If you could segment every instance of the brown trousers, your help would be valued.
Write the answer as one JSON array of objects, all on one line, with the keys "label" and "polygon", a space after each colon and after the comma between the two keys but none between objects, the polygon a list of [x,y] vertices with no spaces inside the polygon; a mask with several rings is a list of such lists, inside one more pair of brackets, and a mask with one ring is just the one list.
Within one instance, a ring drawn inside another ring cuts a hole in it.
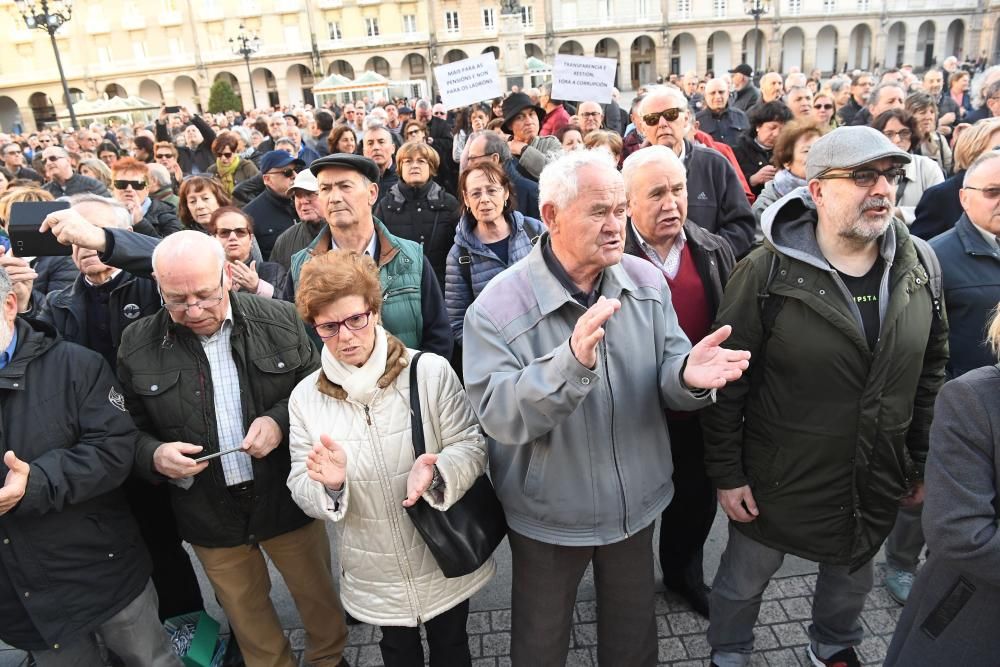
[{"label": "brown trousers", "polygon": [[237,639],[248,667],[291,667],[295,665],[290,646],[270,598],[271,584],[264,553],[271,559],[283,577],[302,620],[306,633],[305,660],[312,665],[334,667],[340,663],[347,639],[347,631],[344,614],[332,577],[330,549],[324,522],[312,521],[304,527],[264,541],[259,544],[225,548],[194,547]]}]

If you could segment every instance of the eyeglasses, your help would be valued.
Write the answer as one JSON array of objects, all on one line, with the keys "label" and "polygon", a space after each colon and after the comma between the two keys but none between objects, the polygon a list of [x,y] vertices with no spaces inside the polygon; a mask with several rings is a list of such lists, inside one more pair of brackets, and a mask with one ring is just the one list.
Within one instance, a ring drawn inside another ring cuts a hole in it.
[{"label": "eyeglasses", "polygon": [[235,154],[231,151],[228,152],[221,152],[217,154],[218,159],[219,158],[223,158],[227,159],[230,158]]},{"label": "eyeglasses", "polygon": [[210,308],[220,303],[224,299],[223,283],[224,273],[220,273],[219,296],[210,298],[197,300],[192,303],[171,301],[166,301],[163,297],[162,291],[160,291],[160,295],[163,307],[170,312],[185,312],[192,308],[196,307],[203,310]]},{"label": "eyeglasses", "polygon": [[399,161],[400,165],[415,164],[421,166],[429,166],[429,161],[425,158],[419,157],[417,158],[405,158]]},{"label": "eyeglasses", "polygon": [[963,189],[970,190],[974,190],[980,192],[985,199],[990,200],[995,200],[1000,198],[1000,187],[996,186],[991,186],[982,188],[970,186],[964,186]]},{"label": "eyeglasses", "polygon": [[46,157],[45,156],[45,161],[52,163],[54,163],[64,158],[64,156],[58,155],[50,155]]},{"label": "eyeglasses", "polygon": [[912,136],[912,132],[908,129],[904,129],[899,131],[883,131],[883,134],[891,141],[895,141],[897,138],[904,142],[906,142],[910,140]]},{"label": "eyeglasses", "polygon": [[678,108],[670,108],[657,112],[642,115],[642,119],[645,124],[649,126],[656,126],[661,118],[669,122],[676,121],[683,109]]},{"label": "eyeglasses", "polygon": [[447,114],[446,112],[435,112],[432,114],[436,117],[442,118],[446,118]]},{"label": "eyeglasses", "polygon": [[131,187],[135,191],[141,190],[147,187],[146,181],[140,180],[115,180],[112,182],[114,189],[123,191]]},{"label": "eyeglasses", "polygon": [[295,170],[290,167],[279,171],[270,171],[266,174],[272,175],[276,175],[280,174],[286,178],[293,178],[296,174]]},{"label": "eyeglasses", "polygon": [[250,232],[248,228],[235,228],[231,229],[221,228],[217,228],[215,234],[217,238],[224,239],[228,239],[231,235],[235,235],[237,239],[241,240],[249,236]]},{"label": "eyeglasses", "polygon": [[592,112],[585,112],[578,114],[582,117],[589,118],[593,118],[603,116],[602,112],[596,111]]},{"label": "eyeglasses", "polygon": [[363,329],[368,325],[371,312],[367,312],[356,314],[340,321],[335,321],[312,325],[312,327],[316,333],[321,339],[326,340],[335,337],[339,334],[341,325],[352,331],[357,331]]},{"label": "eyeglasses", "polygon": [[5,152],[4,155],[21,155],[23,151],[19,150],[12,150]]},{"label": "eyeglasses", "polygon": [[175,156],[171,153],[163,153],[161,154],[156,154],[155,157],[157,160],[164,159],[171,159]]},{"label": "eyeglasses", "polygon": [[814,103],[813,108],[817,110],[830,110],[834,109],[834,105],[832,104],[815,104]]},{"label": "eyeglasses", "polygon": [[818,179],[852,179],[855,185],[859,187],[869,188],[875,185],[880,177],[884,176],[890,186],[896,185],[899,179],[905,175],[905,171],[897,166],[883,171],[873,169],[858,169],[846,174],[835,174],[819,176]]},{"label": "eyeglasses", "polygon": [[406,132],[406,136],[412,136],[423,133],[422,132],[422,130],[418,129],[412,129]]},{"label": "eyeglasses", "polygon": [[504,188],[497,186],[489,186],[484,189],[476,190],[470,192],[466,192],[466,196],[470,199],[478,201],[484,197],[497,198],[504,193]]},{"label": "eyeglasses", "polygon": [[489,153],[476,156],[468,155],[467,159],[470,163],[474,161],[486,158],[491,158],[496,153]]}]

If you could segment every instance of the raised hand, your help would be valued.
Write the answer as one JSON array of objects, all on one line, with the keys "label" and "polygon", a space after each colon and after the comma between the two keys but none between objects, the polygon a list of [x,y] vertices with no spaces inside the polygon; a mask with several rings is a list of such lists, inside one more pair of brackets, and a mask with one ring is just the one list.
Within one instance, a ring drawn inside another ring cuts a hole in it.
[{"label": "raised hand", "polygon": [[434,467],[438,459],[438,454],[424,453],[415,460],[407,479],[407,496],[402,503],[404,507],[412,507],[427,490],[432,482],[434,471]]},{"label": "raised hand", "polygon": [[571,337],[570,344],[571,350],[578,361],[589,369],[596,367],[598,343],[603,339],[605,332],[603,326],[621,307],[620,301],[616,299],[608,299],[603,296],[578,319]]},{"label": "raised hand", "polygon": [[689,388],[714,389],[723,387],[727,383],[737,380],[749,366],[750,353],[748,351],[730,350],[720,346],[731,334],[733,328],[729,325],[725,325],[704,338],[693,347],[689,354],[683,377],[684,382]]},{"label": "raised hand", "polygon": [[308,455],[306,463],[308,476],[313,480],[322,483],[327,489],[338,491],[342,489],[346,478],[347,460],[347,453],[341,446],[328,435],[324,434],[320,438],[320,443],[314,444],[313,448]]}]

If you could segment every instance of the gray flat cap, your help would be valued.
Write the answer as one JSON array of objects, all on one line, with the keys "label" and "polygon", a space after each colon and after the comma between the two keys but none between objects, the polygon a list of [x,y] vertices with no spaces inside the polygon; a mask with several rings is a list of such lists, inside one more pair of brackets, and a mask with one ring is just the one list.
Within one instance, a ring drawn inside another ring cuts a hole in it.
[{"label": "gray flat cap", "polygon": [[335,167],[346,168],[358,172],[374,183],[378,183],[380,174],[379,170],[375,162],[366,157],[347,153],[333,153],[312,162],[309,167],[310,171],[317,176],[324,168]]},{"label": "gray flat cap", "polygon": [[871,162],[891,157],[896,163],[905,164],[911,161],[910,155],[897,147],[881,132],[866,126],[846,126],[838,128],[822,137],[811,146],[806,162],[806,177],[810,180],[836,169],[852,169]]}]

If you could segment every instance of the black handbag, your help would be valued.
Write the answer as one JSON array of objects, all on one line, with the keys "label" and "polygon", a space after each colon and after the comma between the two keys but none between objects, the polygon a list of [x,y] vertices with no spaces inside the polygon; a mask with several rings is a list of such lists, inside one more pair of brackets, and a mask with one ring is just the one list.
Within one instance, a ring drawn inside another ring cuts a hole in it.
[{"label": "black handbag", "polygon": [[[409,517],[424,540],[446,578],[460,577],[474,572],[486,562],[506,535],[507,525],[504,512],[488,476],[484,472],[461,498],[446,511],[436,510],[421,497],[413,506],[405,508]],[[412,441],[415,459],[426,452],[417,379],[417,363],[422,353],[416,353],[410,362],[410,401]]]}]

